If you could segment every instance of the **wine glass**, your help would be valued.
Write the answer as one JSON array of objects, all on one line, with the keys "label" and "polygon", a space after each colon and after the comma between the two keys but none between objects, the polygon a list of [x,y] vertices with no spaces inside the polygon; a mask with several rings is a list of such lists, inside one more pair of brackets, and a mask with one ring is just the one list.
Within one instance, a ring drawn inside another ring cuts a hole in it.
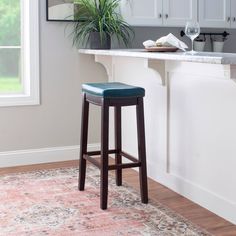
[{"label": "wine glass", "polygon": [[192,54],[196,53],[193,49],[193,43],[195,38],[199,36],[200,32],[200,27],[198,22],[193,21],[189,21],[188,23],[187,21],[185,28],[185,32],[186,36],[190,38],[192,42],[192,48],[191,52]]}]

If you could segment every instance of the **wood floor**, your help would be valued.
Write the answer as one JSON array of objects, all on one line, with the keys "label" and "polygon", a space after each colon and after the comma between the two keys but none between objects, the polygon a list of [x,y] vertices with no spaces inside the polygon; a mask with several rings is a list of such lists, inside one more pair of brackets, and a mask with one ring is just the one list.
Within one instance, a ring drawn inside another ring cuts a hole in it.
[{"label": "wood floor", "polygon": [[[205,229],[209,232],[216,236],[236,236],[236,226],[194,203],[174,192],[160,184],[154,181],[149,179],[149,196],[152,200],[157,201],[168,207],[174,211],[180,214],[193,223]],[[18,167],[4,168],[0,169],[0,175],[4,174],[13,173],[45,169],[50,169],[54,168],[78,166],[78,161],[67,161],[69,162],[64,162],[44,164],[35,165]],[[139,188],[138,174],[133,170],[127,169],[129,170],[124,170],[124,180],[132,186],[137,189]]]}]

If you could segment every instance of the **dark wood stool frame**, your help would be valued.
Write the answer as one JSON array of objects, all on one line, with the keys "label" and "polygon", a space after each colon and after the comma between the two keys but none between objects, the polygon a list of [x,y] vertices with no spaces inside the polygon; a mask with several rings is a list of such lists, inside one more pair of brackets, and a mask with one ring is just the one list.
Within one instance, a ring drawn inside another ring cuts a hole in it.
[{"label": "dark wood stool frame", "polygon": [[[103,210],[107,209],[108,187],[108,170],[116,170],[116,182],[117,186],[122,185],[122,169],[127,168],[139,167],[140,190],[142,203],[148,203],[148,187],[147,182],[146,159],[145,132],[144,120],[143,97],[107,98],[92,95],[88,93],[83,93],[82,115],[81,126],[80,156],[79,190],[83,191],[85,186],[86,168],[86,161],[89,161],[101,170],[100,193],[100,206]],[[136,104],[137,125],[138,147],[138,154],[139,158],[137,159],[130,155],[122,151],[121,124],[121,106],[132,106]],[[88,133],[89,107],[89,103],[101,106],[101,151],[95,151],[89,152],[87,151]],[[109,107],[114,107],[115,113],[115,150],[109,150]],[[109,154],[115,154],[115,164],[109,166]],[[122,164],[122,156],[133,162],[131,163],[126,163]],[[91,156],[101,155],[101,162],[98,161]]]}]

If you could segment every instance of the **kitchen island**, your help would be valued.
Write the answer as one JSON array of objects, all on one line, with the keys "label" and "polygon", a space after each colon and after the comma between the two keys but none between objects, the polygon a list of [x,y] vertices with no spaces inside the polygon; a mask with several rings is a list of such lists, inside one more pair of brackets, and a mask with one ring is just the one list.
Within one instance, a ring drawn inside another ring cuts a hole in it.
[{"label": "kitchen island", "polygon": [[[143,87],[146,91],[145,104],[145,115],[148,173],[150,177],[186,197],[230,221],[236,224],[236,173],[235,169],[236,163],[236,111],[235,107],[236,101],[236,54],[216,53],[198,53],[193,55],[181,52],[171,53],[151,53],[141,49],[125,50],[79,50],[80,56],[94,55],[94,61],[103,65],[108,75],[104,80],[122,82]],[[122,118],[123,124],[123,149],[137,156],[136,127],[135,116],[131,113],[135,112],[135,108],[130,110],[124,109]],[[113,143],[112,137],[109,142]]]}]

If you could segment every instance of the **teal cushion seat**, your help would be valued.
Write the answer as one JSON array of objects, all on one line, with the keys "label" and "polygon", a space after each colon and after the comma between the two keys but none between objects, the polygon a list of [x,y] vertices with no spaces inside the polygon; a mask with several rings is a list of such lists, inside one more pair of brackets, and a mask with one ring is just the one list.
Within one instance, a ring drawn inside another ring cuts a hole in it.
[{"label": "teal cushion seat", "polygon": [[145,91],[143,88],[129,85],[122,83],[114,82],[110,82],[112,83],[88,83],[82,84],[82,90],[85,94],[86,93],[97,96],[107,98],[117,98],[136,97],[144,97],[145,95]]}]

